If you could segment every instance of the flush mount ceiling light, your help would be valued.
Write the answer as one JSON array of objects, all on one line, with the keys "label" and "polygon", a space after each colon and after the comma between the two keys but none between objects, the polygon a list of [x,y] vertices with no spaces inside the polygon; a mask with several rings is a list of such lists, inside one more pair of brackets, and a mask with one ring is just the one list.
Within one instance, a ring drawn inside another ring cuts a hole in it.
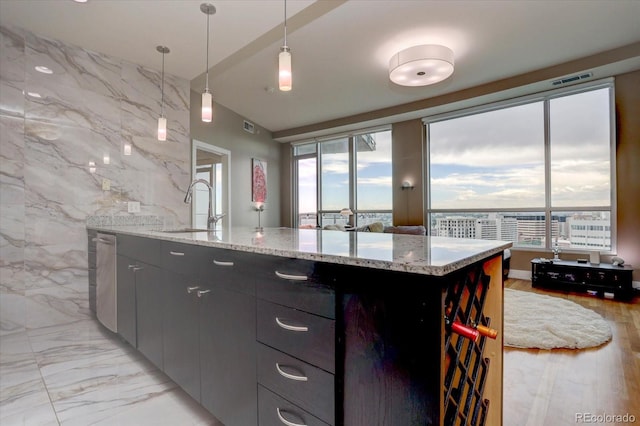
[{"label": "flush mount ceiling light", "polygon": [[201,117],[203,122],[212,122],[212,95],[209,90],[209,26],[210,16],[216,13],[216,8],[212,4],[204,3],[200,5],[200,10],[207,15],[207,21],[206,62],[206,83],[204,92],[202,94],[202,108]]},{"label": "flush mount ceiling light", "polygon": [[157,46],[156,49],[158,52],[162,53],[162,66],[161,89],[161,114],[158,120],[157,139],[160,141],[166,141],[167,133],[167,120],[164,114],[164,73],[165,55],[170,52],[169,48],[165,46]]},{"label": "flush mount ceiling light", "polygon": [[289,47],[287,45],[287,31],[286,20],[287,16],[286,11],[286,0],[284,2],[284,43],[279,54],[279,91],[290,91],[292,88],[292,78],[291,55]]},{"label": "flush mount ceiling light", "polygon": [[389,62],[389,77],[394,83],[404,86],[424,86],[434,84],[446,79],[454,72],[454,58],[453,51],[447,47],[440,45],[420,45],[405,49],[393,55]]}]

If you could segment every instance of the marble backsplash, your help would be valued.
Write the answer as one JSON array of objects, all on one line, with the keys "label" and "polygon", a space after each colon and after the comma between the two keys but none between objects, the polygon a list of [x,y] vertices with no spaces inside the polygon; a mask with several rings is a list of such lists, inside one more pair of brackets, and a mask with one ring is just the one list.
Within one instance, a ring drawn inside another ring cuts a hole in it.
[{"label": "marble backsplash", "polygon": [[[167,61],[165,77],[165,112],[168,119],[168,137],[166,142],[158,142],[155,134],[160,108],[161,71],[146,68],[123,60],[73,46],[19,29],[2,26],[0,34],[0,334],[76,321],[89,315],[87,288],[87,247],[86,224],[93,217],[113,218],[136,217],[127,213],[127,201],[140,201],[140,216],[161,218],[179,226],[189,223],[189,207],[182,202],[190,178],[189,81],[170,76],[170,61]],[[34,69],[41,64],[52,70],[54,74],[43,74]]]}]

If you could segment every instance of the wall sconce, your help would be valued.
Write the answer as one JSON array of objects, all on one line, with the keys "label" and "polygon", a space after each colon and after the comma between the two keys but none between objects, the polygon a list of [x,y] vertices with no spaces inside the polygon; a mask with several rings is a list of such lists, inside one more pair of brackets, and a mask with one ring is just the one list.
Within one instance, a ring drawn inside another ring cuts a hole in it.
[{"label": "wall sconce", "polygon": [[414,189],[414,186],[410,181],[406,180],[404,181],[403,181],[401,186],[401,190]]},{"label": "wall sconce", "polygon": [[124,143],[123,148],[123,155],[127,156],[131,156],[132,154],[132,145],[129,143]]},{"label": "wall sconce", "polygon": [[107,153],[103,155],[103,164],[108,165],[110,164],[110,157],[108,153]]},{"label": "wall sconce", "polygon": [[95,163],[94,161],[89,161],[89,171],[92,175],[93,174],[96,172],[96,168]]}]

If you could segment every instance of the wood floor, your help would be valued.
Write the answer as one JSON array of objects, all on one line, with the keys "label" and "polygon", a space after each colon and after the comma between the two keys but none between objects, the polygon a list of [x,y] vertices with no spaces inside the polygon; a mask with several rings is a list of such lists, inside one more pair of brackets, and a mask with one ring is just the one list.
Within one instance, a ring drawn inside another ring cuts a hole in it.
[{"label": "wood floor", "polygon": [[[578,294],[532,289],[530,281],[510,279],[505,282],[505,287],[566,298],[601,314],[610,324],[613,335],[612,341],[597,348],[581,350],[540,350],[504,348],[504,394],[503,425],[508,426],[556,426],[586,423],[597,424],[640,424],[640,298],[636,297],[629,303],[596,298]],[[624,414],[635,417],[635,422],[623,419]],[[594,416],[611,416],[601,418]]]}]

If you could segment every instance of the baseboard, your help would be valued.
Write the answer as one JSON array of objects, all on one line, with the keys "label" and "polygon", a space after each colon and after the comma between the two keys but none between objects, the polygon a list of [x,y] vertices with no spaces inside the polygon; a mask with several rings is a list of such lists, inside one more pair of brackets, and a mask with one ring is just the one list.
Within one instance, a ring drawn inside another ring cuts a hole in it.
[{"label": "baseboard", "polygon": [[531,280],[531,271],[529,270],[518,270],[510,269],[508,276],[508,278],[527,280]]}]

